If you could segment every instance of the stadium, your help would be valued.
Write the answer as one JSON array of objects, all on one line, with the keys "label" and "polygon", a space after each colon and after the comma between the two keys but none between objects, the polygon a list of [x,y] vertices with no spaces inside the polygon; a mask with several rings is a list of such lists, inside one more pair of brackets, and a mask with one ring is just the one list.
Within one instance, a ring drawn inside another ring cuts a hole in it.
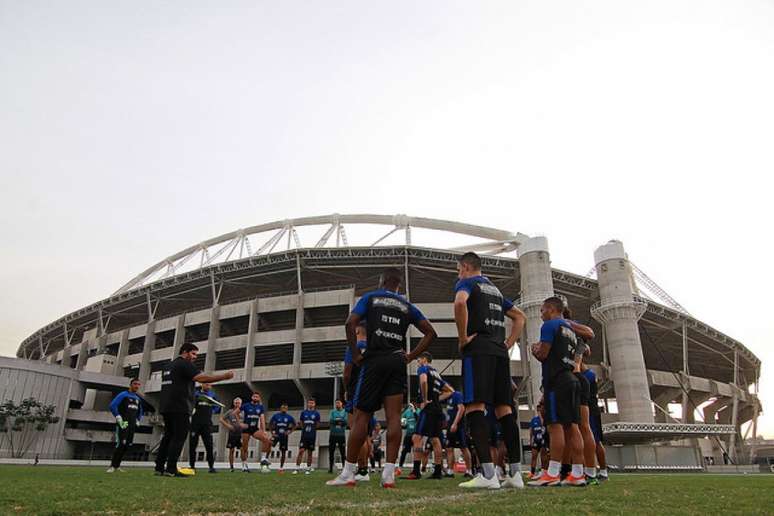
[{"label": "stadium", "polygon": [[[152,265],[116,290],[114,294],[47,324],[20,343],[16,359],[0,360],[0,399],[22,399],[30,395],[57,406],[60,419],[29,453],[45,458],[74,459],[106,458],[111,453],[113,420],[106,408],[111,398],[135,375],[143,382],[143,396],[152,406],[158,402],[161,368],[174,357],[183,343],[195,343],[200,349],[198,366],[205,371],[235,371],[235,378],[214,387],[219,399],[227,401],[256,389],[271,413],[286,401],[294,412],[300,411],[306,397],[316,397],[323,420],[318,461],[327,465],[327,412],[341,392],[341,365],[345,344],[343,321],[360,295],[376,287],[381,269],[390,265],[404,271],[403,292],[431,321],[440,335],[430,348],[437,368],[459,389],[461,371],[452,306],[457,258],[470,249],[482,255],[484,273],[527,314],[526,333],[512,357],[511,371],[518,388],[523,444],[528,442],[527,424],[539,396],[540,369],[523,344],[539,340],[541,300],[555,294],[565,298],[578,320],[591,326],[597,335],[589,362],[598,375],[609,464],[620,469],[704,469],[708,463],[750,463],[752,451],[744,447],[745,437],[754,436],[761,406],[756,394],[761,363],[744,345],[692,316],[629,260],[620,241],[603,242],[593,253],[595,270],[578,274],[552,268],[548,238],[455,222],[406,216],[353,214],[312,217],[272,222],[234,231],[193,245]],[[128,459],[149,460],[161,436],[160,417],[146,418]],[[225,431],[215,439],[218,460],[225,456]],[[411,381],[408,398],[415,397],[416,383]],[[414,333],[410,345],[419,342]]]}]

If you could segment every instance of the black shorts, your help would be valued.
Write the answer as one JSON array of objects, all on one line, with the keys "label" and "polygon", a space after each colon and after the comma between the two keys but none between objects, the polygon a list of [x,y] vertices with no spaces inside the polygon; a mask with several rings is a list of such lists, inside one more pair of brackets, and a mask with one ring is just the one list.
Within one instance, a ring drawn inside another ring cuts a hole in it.
[{"label": "black shorts", "polygon": [[441,436],[444,425],[444,416],[442,412],[436,412],[425,409],[420,414],[418,423],[416,427],[415,433],[427,438],[440,438]]},{"label": "black shorts", "polygon": [[241,434],[229,433],[226,447],[230,449],[235,448],[239,449],[242,445],[242,438]]},{"label": "black shorts", "polygon": [[531,443],[531,448],[538,450],[540,450],[546,447],[544,439],[536,440],[533,439]]},{"label": "black shorts", "polygon": [[601,418],[601,414],[599,410],[592,409],[590,412],[590,427],[596,443],[600,443],[603,441],[603,437]]},{"label": "black shorts", "polygon": [[580,383],[573,373],[568,372],[560,375],[553,380],[552,385],[548,388],[544,394],[545,400],[545,419],[547,425],[554,424],[578,424],[580,421]]},{"label": "black shorts", "polygon": [[590,398],[590,385],[587,378],[581,373],[574,373],[580,384],[580,405],[589,406]]},{"label": "black shorts", "polygon": [[301,439],[299,445],[299,449],[310,451],[314,451],[316,446],[316,436],[304,436],[302,433]]},{"label": "black shorts", "polygon": [[413,433],[406,432],[403,439],[402,447],[405,449],[411,449],[413,445]]},{"label": "black shorts", "polygon": [[384,398],[388,396],[402,395],[406,392],[407,380],[406,364],[403,354],[396,353],[372,355],[368,353],[361,365],[361,369],[353,398],[353,404],[355,408],[370,413],[375,412],[381,408]]},{"label": "black shorts", "polygon": [[244,434],[252,435],[259,430],[259,426],[247,426],[249,427],[243,429],[242,432]]},{"label": "black shorts", "polygon": [[272,447],[279,445],[280,451],[288,451],[288,434],[278,434],[272,437]]},{"label": "black shorts", "polygon": [[499,448],[499,443],[503,441],[503,438],[501,428],[499,422],[494,424],[490,424],[490,446],[495,448]]},{"label": "black shorts", "polygon": [[505,405],[513,406],[512,385],[509,358],[491,355],[473,355],[463,357],[462,365],[463,387],[463,399],[466,404],[477,402],[483,402],[494,406]]},{"label": "black shorts", "polygon": [[135,426],[130,424],[126,429],[122,429],[116,424],[116,432],[115,437],[116,443],[116,447],[123,446],[131,446],[133,442],[135,430]]},{"label": "black shorts", "polygon": [[449,429],[447,432],[447,448],[451,448],[464,449],[468,448],[467,437],[464,426],[461,421],[456,432],[453,432]]}]

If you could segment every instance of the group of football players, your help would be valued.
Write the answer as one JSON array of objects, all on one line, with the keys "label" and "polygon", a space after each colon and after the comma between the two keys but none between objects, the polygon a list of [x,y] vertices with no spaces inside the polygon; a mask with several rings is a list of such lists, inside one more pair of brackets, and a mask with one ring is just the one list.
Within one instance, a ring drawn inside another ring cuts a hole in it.
[{"label": "group of football players", "polygon": [[[368,462],[382,464],[381,485],[391,489],[402,474],[396,465],[402,442],[401,468],[410,450],[414,465],[405,480],[418,480],[432,458],[430,480],[454,476],[455,469],[468,478],[459,487],[492,489],[524,487],[521,470],[521,445],[514,383],[511,376],[510,354],[525,325],[526,317],[481,271],[481,259],[474,253],[465,253],[458,262],[459,279],[455,285],[454,312],[462,369],[461,391],[455,390],[434,367],[428,349],[438,334],[417,307],[398,293],[402,278],[398,268],[384,269],[378,289],[362,295],[345,323],[347,342],[344,359],[345,400],[337,400],[330,416],[329,469],[332,473],[336,450],[342,458],[341,473],[326,484],[355,486],[359,480],[368,480]],[[531,354],[542,363],[542,398],[530,426],[531,465],[529,486],[584,486],[607,478],[595,373],[583,363],[594,335],[591,328],[574,321],[564,300],[552,296],[542,303],[540,340],[531,345]],[[230,378],[234,374],[207,375],[192,367],[198,350],[192,344],[181,347],[181,356],[165,369],[162,381],[162,396],[172,408],[188,404],[188,414],[161,406],[165,422],[166,456],[157,460],[157,474],[180,476],[176,464],[186,431],[190,430],[190,465],[193,469],[199,436],[204,442],[210,472],[215,472],[210,419],[222,407],[208,383]],[[297,422],[289,413],[286,403],[266,424],[266,412],[259,392],[253,392],[248,403],[237,397],[219,419],[228,434],[229,463],[232,472],[238,451],[243,472],[248,472],[248,449],[251,438],[259,442],[260,469],[269,471],[271,449],[280,447],[279,472],[284,471],[289,436],[296,430],[301,430],[295,472],[310,473],[321,418],[314,399],[309,399]],[[110,471],[117,470],[142,410],[136,392],[140,383],[134,378],[128,391],[119,395],[111,406],[117,422],[117,448]],[[417,404],[404,407],[409,365],[417,361]],[[423,336],[412,350],[406,334],[412,324]],[[385,415],[384,428],[373,416],[382,407]],[[193,393],[193,404],[186,400],[195,380],[201,384]],[[459,448],[461,461],[456,459],[454,450]]]}]

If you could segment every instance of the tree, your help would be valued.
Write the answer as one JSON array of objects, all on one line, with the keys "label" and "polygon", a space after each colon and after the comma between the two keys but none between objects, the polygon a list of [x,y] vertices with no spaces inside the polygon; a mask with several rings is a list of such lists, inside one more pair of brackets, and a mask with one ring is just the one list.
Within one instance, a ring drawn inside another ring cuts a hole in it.
[{"label": "tree", "polygon": [[56,424],[60,418],[54,415],[57,407],[53,405],[46,405],[31,397],[23,400],[18,404],[9,399],[0,406],[0,448],[5,447],[6,442],[12,458],[20,458],[24,456],[37,439],[41,433],[47,429],[49,424]]}]

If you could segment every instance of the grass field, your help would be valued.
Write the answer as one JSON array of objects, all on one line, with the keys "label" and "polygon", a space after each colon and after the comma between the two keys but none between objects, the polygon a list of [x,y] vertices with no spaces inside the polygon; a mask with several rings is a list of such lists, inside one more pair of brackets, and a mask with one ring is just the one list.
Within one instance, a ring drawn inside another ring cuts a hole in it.
[{"label": "grass field", "polygon": [[0,514],[213,514],[377,513],[382,514],[514,514],[526,510],[530,514],[746,514],[774,514],[774,475],[729,476],[688,474],[662,475],[614,475],[606,484],[584,488],[551,488],[482,492],[463,492],[456,486],[460,479],[402,481],[394,491],[381,489],[375,474],[370,484],[361,484],[355,488],[328,488],[323,482],[332,477],[324,471],[306,475],[219,472],[215,474],[202,473],[189,479],[154,477],[151,470],[129,468],[126,473],[106,474],[102,468],[84,467],[0,466]]}]

